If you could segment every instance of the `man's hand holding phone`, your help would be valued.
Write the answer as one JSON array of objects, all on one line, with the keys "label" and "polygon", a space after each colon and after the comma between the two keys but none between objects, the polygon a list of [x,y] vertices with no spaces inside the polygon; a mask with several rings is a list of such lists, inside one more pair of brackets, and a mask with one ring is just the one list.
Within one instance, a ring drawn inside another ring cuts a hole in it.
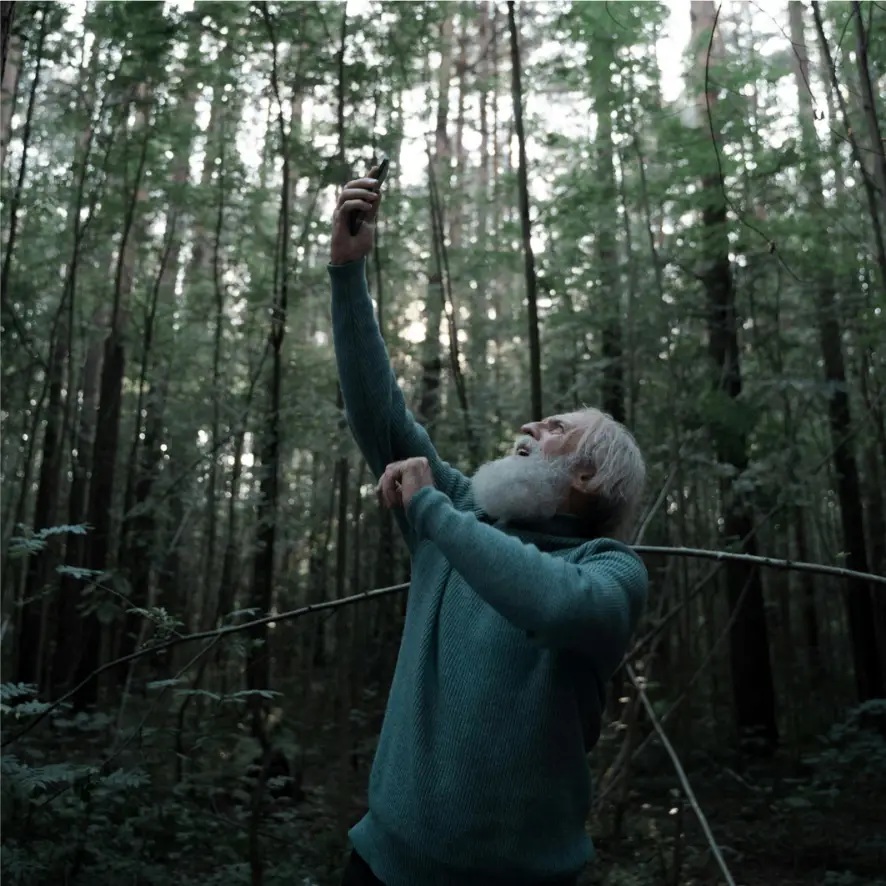
[{"label": "man's hand holding phone", "polygon": [[379,191],[387,170],[387,160],[380,165],[372,169],[367,177],[349,182],[339,195],[333,218],[330,259],[332,264],[343,264],[361,259],[368,255],[372,248],[376,219],[381,199]]}]

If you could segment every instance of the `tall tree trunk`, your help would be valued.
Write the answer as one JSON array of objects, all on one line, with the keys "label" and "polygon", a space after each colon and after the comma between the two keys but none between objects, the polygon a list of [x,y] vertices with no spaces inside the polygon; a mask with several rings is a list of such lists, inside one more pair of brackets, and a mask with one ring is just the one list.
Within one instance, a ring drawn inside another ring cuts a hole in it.
[{"label": "tall tree trunk", "polygon": [[9,204],[9,218],[3,253],[2,270],[0,270],[0,304],[5,309],[4,314],[11,310],[9,304],[11,297],[9,286],[11,278],[12,257],[15,251],[18,223],[30,152],[33,122],[44,59],[44,48],[47,30],[47,21],[49,4],[44,4],[41,8],[40,26],[34,51],[35,55],[35,65],[22,132],[22,154],[15,186]]},{"label": "tall tree trunk", "polygon": [[10,38],[9,32],[4,29],[3,34],[3,42],[9,41],[8,56],[4,53],[4,67],[2,79],[0,83],[0,167],[5,166],[6,153],[11,137],[12,118],[14,113],[18,93],[22,53],[22,40],[18,35],[14,35]]},{"label": "tall tree trunk", "polygon": [[[874,574],[886,574],[886,503],[884,497],[886,486],[886,433],[882,405],[870,389],[870,380],[876,376],[873,368],[875,356],[870,344],[863,344],[858,348],[860,352],[859,385],[863,402],[873,425],[873,431],[866,446],[865,455],[867,466],[868,535],[870,540],[870,568]],[[880,645],[881,656],[886,646]]]},{"label": "tall tree trunk", "polygon": [[2,55],[0,55],[0,79],[4,78],[11,53],[10,50],[11,35],[15,18],[16,8],[18,4],[12,0],[4,0],[0,5],[0,40],[2,40]]},{"label": "tall tree trunk", "polygon": [[[241,430],[237,435],[233,454],[234,458],[228,496],[228,511],[226,540],[218,586],[217,601],[214,624],[218,625],[234,610],[236,583],[237,565],[239,548],[238,543],[238,533],[239,523],[237,516],[241,497],[240,492],[242,472],[242,464],[245,442],[245,430]],[[248,412],[243,419],[244,427],[247,423]]]},{"label": "tall tree trunk", "polygon": [[[172,175],[168,186],[165,240],[144,326],[141,375],[124,509],[124,522],[121,533],[121,562],[128,571],[131,589],[130,603],[133,608],[144,609],[150,604],[152,582],[156,565],[154,556],[157,534],[157,513],[150,499],[164,456],[162,448],[164,421],[170,379],[169,356],[158,340],[164,329],[158,329],[157,314],[174,309],[182,243],[181,228],[185,205],[193,137],[185,136],[172,165]],[[143,617],[134,613],[126,613],[117,655],[124,656],[134,651],[144,624]],[[194,93],[181,101],[181,117],[191,134],[196,130],[196,106],[198,95]],[[122,681],[128,672],[121,668],[116,676]],[[185,70],[193,70],[198,62],[193,58]]]},{"label": "tall tree trunk", "polygon": [[[480,123],[479,167],[476,173],[474,197],[476,208],[476,248],[479,258],[470,269],[478,285],[468,305],[470,316],[470,334],[467,345],[467,366],[474,379],[474,407],[482,410],[488,399],[488,385],[484,379],[489,348],[491,326],[489,315],[492,301],[487,269],[489,249],[491,134],[489,107],[492,93],[491,84],[492,26],[489,3],[483,0],[479,14],[478,37],[480,45],[477,80]],[[481,424],[477,427],[478,441],[481,451],[488,451],[488,429]]]},{"label": "tall tree trunk", "polygon": [[[96,434],[98,389],[104,350],[103,340],[96,336],[88,343],[79,385],[80,409],[75,421],[74,446],[71,462],[71,483],[68,495],[68,524],[75,525],[87,522],[92,459]],[[79,610],[82,581],[70,573],[61,578],[56,626],[55,648],[52,664],[52,685],[54,695],[64,689],[71,678],[77,663],[84,627],[84,620]],[[67,547],[67,559],[74,564],[86,564],[88,555],[88,536],[76,535]],[[102,308],[93,318],[92,326],[98,329],[108,324]]]},{"label": "tall tree trunk", "polygon": [[[278,43],[265,8],[272,45],[271,87],[275,104],[282,169],[276,251],[274,263],[272,306],[267,339],[271,359],[263,430],[260,437],[260,488],[257,512],[256,548],[253,560],[251,605],[262,615],[269,613],[273,604],[275,580],[275,559],[278,531],[281,430],[280,412],[282,401],[283,371],[284,364],[283,347],[287,316],[289,292],[292,178],[290,163],[290,135],[285,120],[278,64]],[[245,676],[248,690],[253,693],[249,699],[253,736],[265,746],[267,741],[263,713],[265,707],[258,692],[270,688],[270,666],[269,633],[266,625],[251,631],[253,642],[247,655]],[[296,83],[295,92],[299,92],[301,87]]]},{"label": "tall tree trunk", "polygon": [[[734,701],[739,738],[748,752],[772,753],[778,741],[774,688],[762,580],[758,567],[741,562],[731,562],[726,568],[726,579],[731,616],[730,655]],[[713,167],[702,179],[704,209],[702,215],[705,268],[701,276],[707,297],[709,348],[715,395],[737,412],[742,388],[734,281],[730,261],[723,173]],[[718,462],[732,467],[733,480],[724,480],[721,489],[724,540],[748,554],[756,553],[753,506],[737,482],[748,467],[748,432],[737,429],[735,421],[711,424]],[[722,54],[722,39],[715,33],[710,53],[708,49],[715,24],[714,3],[709,0],[693,0],[691,7],[692,38],[697,57],[696,75],[711,110],[711,119],[716,120],[716,90],[709,89],[707,78],[708,66],[715,67]],[[710,132],[716,146],[721,140],[719,132]]]},{"label": "tall tree trunk", "polygon": [[[626,418],[620,287],[618,281],[618,259],[615,235],[618,226],[616,173],[614,161],[615,147],[613,143],[612,118],[613,105],[611,76],[599,77],[602,65],[596,65],[594,69],[599,76],[593,85],[597,123],[596,145],[600,209],[603,215],[596,234],[599,285],[598,296],[603,302],[599,309],[605,320],[601,335],[603,360],[602,381],[602,407],[617,421],[623,423]],[[616,57],[614,40],[608,39],[605,59],[614,62]]]},{"label": "tall tree trunk", "polygon": [[[345,595],[349,521],[347,517],[347,508],[350,467],[347,451],[348,444],[342,441],[340,453],[336,462],[335,479],[337,483],[338,505],[338,515],[336,523],[336,577],[335,592],[337,600]],[[337,113],[339,159],[343,186],[350,178],[350,171],[347,164],[346,141],[346,104],[347,72],[345,64],[348,31],[347,4],[342,7],[342,16],[340,24],[338,62],[338,90]],[[343,414],[344,402],[340,384],[337,384],[337,409]],[[339,630],[343,630],[344,619],[340,619],[335,623]],[[373,113],[378,114],[377,101]],[[297,119],[294,112],[293,120]]]},{"label": "tall tree trunk", "polygon": [[[228,139],[242,110],[240,102],[231,100],[231,95],[237,95],[235,88],[226,96],[225,89],[229,86],[234,87],[235,69],[234,43],[230,40],[219,53],[222,75],[216,83],[207,131],[208,148],[201,174],[200,186],[203,193],[210,193],[215,175],[217,181],[217,196],[213,212],[211,236],[209,214],[196,213],[193,220],[194,247],[186,278],[186,285],[197,285],[199,280],[212,278],[215,312],[213,334],[211,379],[212,415],[209,444],[213,456],[210,462],[206,497],[207,523],[201,624],[207,627],[215,625],[218,614],[222,611],[226,614],[231,610],[220,606],[220,594],[227,585],[227,577],[223,575],[228,556],[228,547],[223,554],[221,568],[216,567],[220,517],[218,493],[221,478],[220,455],[225,440],[230,438],[231,428],[223,429],[222,404],[224,393],[224,368],[223,351],[224,333],[228,322],[226,288],[222,279],[221,252],[227,200],[228,160]],[[240,465],[235,465],[234,470],[239,477]],[[240,496],[233,491],[233,500]],[[243,446],[239,438],[236,446]]]},{"label": "tall tree trunk", "polygon": [[[92,330],[102,329],[110,321],[104,306],[95,312],[88,329],[85,357],[78,381],[75,377],[73,337],[75,333],[77,297],[82,247],[88,227],[92,222],[104,188],[97,187],[91,192],[85,217],[83,211],[89,169],[97,165],[91,158],[96,141],[97,126],[86,124],[79,140],[79,150],[72,166],[72,175],[77,184],[70,214],[72,226],[71,256],[68,262],[62,300],[67,311],[68,357],[66,422],[72,428],[72,440],[67,509],[67,522],[72,525],[86,522],[91,461],[95,440],[96,404],[102,359],[102,342]],[[76,659],[82,625],[79,607],[82,580],[66,572],[60,579],[57,602],[49,626],[56,642],[49,667],[52,692],[63,688],[70,678]],[[81,82],[85,85],[80,98],[85,108],[97,98],[96,78],[101,54],[95,51],[81,73]],[[68,539],[66,554],[70,563],[87,563],[88,536],[76,535]],[[101,165],[105,178],[114,143],[113,137],[106,140]],[[107,93],[99,104],[95,118],[101,119],[108,97]],[[108,272],[111,266],[111,256],[108,252]],[[68,442],[63,433],[62,440],[66,447]]]},{"label": "tall tree trunk", "polygon": [[[445,295],[442,271],[433,248],[430,252],[425,310],[426,314],[425,338],[421,350],[422,375],[417,418],[432,431],[440,410],[440,394],[442,367],[440,348],[440,332]],[[448,134],[449,94],[453,69],[453,42],[454,20],[452,11],[447,6],[440,32],[440,64],[437,74],[438,91],[434,148],[434,154],[429,159],[429,178],[437,183],[439,209],[437,214],[443,221],[444,232],[451,189],[451,167],[452,145]],[[430,205],[431,223],[429,228],[433,246],[436,224],[433,205]]]},{"label": "tall tree trunk", "polygon": [[[829,389],[828,412],[844,548],[847,553],[847,567],[858,572],[868,572],[868,561],[859,473],[853,446],[851,410],[847,385],[835,281],[832,261],[816,261],[816,316],[825,377]],[[857,690],[860,700],[881,697],[885,689],[877,640],[875,612],[869,584],[860,580],[848,581],[845,598],[851,638]],[[789,12],[796,84],[799,102],[801,135],[806,161],[803,171],[804,186],[810,198],[809,212],[813,212],[820,203],[823,190],[818,160],[819,151],[815,133],[813,101],[809,88],[809,74],[802,4],[796,0],[790,0]],[[830,245],[825,236],[819,241],[816,255],[827,256]],[[823,234],[827,231],[827,220],[822,218],[817,230]]]},{"label": "tall tree trunk", "polygon": [[[63,395],[65,370],[72,356],[75,291],[83,234],[94,210],[94,198],[84,219],[83,215],[86,178],[93,138],[91,131],[80,135],[77,153],[72,164],[72,177],[75,184],[74,193],[68,215],[72,231],[72,250],[66,269],[58,311],[50,336],[50,359],[47,375],[48,399],[40,470],[33,522],[36,530],[56,525],[60,494],[62,454],[71,413],[72,397]],[[51,538],[47,547],[40,555],[30,558],[19,627],[16,635],[18,656],[17,669],[20,681],[40,685],[45,667],[44,651],[49,603],[43,596],[54,557],[58,552],[60,539]]]},{"label": "tall tree trunk", "polygon": [[[108,558],[111,542],[113,502],[119,441],[125,362],[123,329],[134,281],[136,259],[139,245],[136,231],[139,206],[145,196],[142,185],[151,133],[149,125],[151,94],[147,84],[140,84],[136,93],[135,121],[133,135],[141,136],[141,149],[129,197],[118,254],[109,331],[105,339],[92,465],[101,465],[101,470],[94,471],[89,491],[88,516],[92,527],[88,540],[86,566],[97,574],[103,573],[109,566]],[[75,670],[74,683],[80,683],[99,667],[101,656],[101,624],[94,608],[83,616],[80,657]],[[98,682],[93,680],[84,684],[72,701],[78,709],[94,704],[98,697]]]},{"label": "tall tree trunk", "polygon": [[861,89],[861,98],[868,137],[869,155],[872,161],[875,181],[879,197],[878,203],[882,223],[886,225],[886,142],[882,136],[878,118],[868,52],[870,34],[866,32],[862,12],[862,4],[857,0],[851,3],[853,17],[855,21],[856,41],[855,55]]},{"label": "tall tree trunk", "polygon": [[507,5],[512,69],[512,95],[515,126],[519,157],[518,180],[518,192],[525,271],[525,280],[527,304],[529,351],[530,364],[529,368],[531,395],[531,420],[536,421],[543,419],[540,342],[537,303],[537,284],[535,262],[531,239],[531,224],[529,206],[527,159],[523,115],[523,99],[521,77],[521,60],[514,2],[510,0]]},{"label": "tall tree trunk", "polygon": [[886,239],[883,222],[880,216],[884,195],[878,193],[853,128],[846,102],[839,84],[837,70],[825,33],[819,3],[813,0],[811,6],[822,58],[830,81],[829,98],[833,95],[840,110],[845,131],[844,136],[850,147],[852,158],[859,171],[866,197],[871,224],[871,233],[874,245],[874,253],[880,272],[880,291],[886,291]]},{"label": "tall tree trunk", "polygon": [[[43,437],[42,454],[33,521],[35,531],[55,526],[59,495],[59,474],[64,412],[63,393],[63,381],[67,350],[67,337],[63,329],[57,328],[51,353],[48,378],[48,399]],[[40,685],[42,676],[43,650],[41,641],[43,614],[45,609],[44,588],[48,575],[47,567],[53,545],[30,558],[16,639],[17,662],[16,679],[21,682]]]}]

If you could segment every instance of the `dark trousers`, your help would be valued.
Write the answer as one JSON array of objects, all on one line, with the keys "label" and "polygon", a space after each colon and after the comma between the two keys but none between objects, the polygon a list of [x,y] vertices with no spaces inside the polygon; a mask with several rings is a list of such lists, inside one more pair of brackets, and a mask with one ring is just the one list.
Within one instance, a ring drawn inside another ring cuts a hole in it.
[{"label": "dark trousers", "polygon": [[[341,886],[385,886],[373,873],[369,866],[356,851],[352,851],[342,879]],[[575,886],[578,878],[571,877],[553,882],[549,886]]]},{"label": "dark trousers", "polygon": [[356,851],[352,851],[341,881],[341,886],[385,886],[373,873],[369,866]]}]

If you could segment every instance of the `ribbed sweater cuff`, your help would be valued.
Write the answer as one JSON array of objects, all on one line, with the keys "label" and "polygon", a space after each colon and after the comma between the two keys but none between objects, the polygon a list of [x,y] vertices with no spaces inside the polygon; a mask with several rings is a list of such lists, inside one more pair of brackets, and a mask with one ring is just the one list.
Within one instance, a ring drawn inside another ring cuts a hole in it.
[{"label": "ribbed sweater cuff", "polygon": [[328,263],[327,268],[332,280],[346,284],[359,283],[365,275],[366,258],[362,258],[355,261],[339,264]]}]

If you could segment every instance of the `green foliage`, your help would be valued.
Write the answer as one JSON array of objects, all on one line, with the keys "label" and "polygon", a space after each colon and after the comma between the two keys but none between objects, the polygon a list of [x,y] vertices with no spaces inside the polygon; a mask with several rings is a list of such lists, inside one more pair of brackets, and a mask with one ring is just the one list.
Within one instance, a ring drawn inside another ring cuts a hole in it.
[{"label": "green foliage", "polygon": [[[8,556],[15,558],[31,556],[45,550],[50,539],[67,534],[84,535],[88,532],[89,528],[85,523],[75,525],[63,525],[44,528],[36,531],[32,531],[22,525],[17,528],[24,534],[11,537]],[[92,574],[87,569],[85,572]]]},{"label": "green foliage", "polygon": [[847,790],[846,775],[851,774],[852,781],[869,786],[881,785],[886,791],[886,699],[873,699],[850,710],[842,722],[834,725],[822,739],[823,749],[808,756],[806,762],[816,770],[816,784],[831,789]]},{"label": "green foliage", "polygon": [[[402,544],[391,544],[338,403],[325,265],[332,198],[345,177],[383,148],[394,159],[369,277],[397,377],[413,406],[427,377],[428,272],[434,257],[425,151],[443,115],[450,157],[440,177],[453,303],[469,416],[454,397],[447,330],[439,340],[441,411],[433,437],[447,460],[468,466],[467,423],[484,459],[501,453],[528,414],[527,333],[509,53],[503,5],[466,3],[17,3],[22,53],[3,144],[3,354],[4,668],[0,702],[4,739],[19,734],[72,684],[70,669],[96,648],[96,665],[135,648],[265,614],[252,579],[259,479],[271,468],[279,479],[274,611],[398,581],[408,572]],[[851,126],[834,103],[807,9],[805,13],[818,142],[800,139],[786,11],[736,3],[720,8],[725,59],[707,67],[716,106],[706,115],[686,4],[557,2],[518,5],[546,412],[599,402],[606,371],[624,369],[626,417],[649,462],[648,543],[718,547],[725,486],[750,504],[760,554],[837,561],[840,499],[829,460],[833,393],[848,392],[871,566],[877,569],[876,493],[883,488],[882,413],[886,296],[861,174],[848,149],[850,128],[875,172],[854,51],[852,4],[821,5]],[[348,825],[360,812],[402,611],[393,599],[311,624],[302,634],[277,624],[267,645],[250,633],[228,637],[187,668],[196,645],[173,647],[100,675],[97,709],[58,708],[2,756],[3,879],[16,884],[247,884],[255,881],[248,859],[264,860],[264,886],[334,883]],[[745,773],[730,755],[733,680],[743,643],[728,642],[729,609],[705,563],[675,562],[653,570],[652,618],[665,620],[649,687],[660,715],[685,696],[667,727],[688,764],[707,753],[717,764],[692,775],[716,831],[749,885],[767,886],[751,863],[771,864],[780,886],[801,868],[784,848],[813,849],[844,820],[852,833],[809,866],[808,883],[859,884],[882,846],[857,838],[852,799],[884,786],[884,749],[870,702],[829,732],[798,777]],[[835,581],[766,573],[764,610],[773,662],[786,752],[824,730],[852,696],[850,643]],[[621,846],[595,821],[602,862],[591,876],[611,886],[715,883],[703,838],[677,829],[670,758],[654,745],[636,766]],[[705,290],[713,239],[702,210],[723,204],[736,321],[742,397],[726,397],[710,357],[710,312]],[[274,714],[273,740],[310,784],[300,804],[266,802],[255,819],[245,771],[261,750],[241,724],[259,701]],[[268,390],[268,316],[285,271],[290,295],[282,357],[279,465],[259,464]],[[825,270],[833,276],[847,379],[825,382],[815,302]],[[115,294],[123,362],[119,396],[97,422]],[[876,93],[886,66],[885,7],[862,3]],[[41,654],[39,691],[11,654],[24,631]],[[805,651],[810,615],[828,666],[814,693]],[[110,463],[92,464],[96,431],[115,421],[120,435]],[[270,655],[273,688],[245,689],[244,663]],[[448,107],[437,96],[445,23],[453,25]],[[595,755],[604,770],[623,748],[624,731],[610,730]],[[113,467],[116,481],[95,514],[88,495]],[[51,527],[31,532],[38,500],[52,505]],[[281,136],[270,69],[276,54],[285,133]],[[603,329],[621,333],[622,357],[604,355]],[[66,642],[95,621],[96,632],[66,660]],[[110,517],[108,537],[96,541],[90,526],[97,514]],[[285,195],[289,264],[279,261]],[[52,368],[59,369],[61,401],[51,408]],[[821,187],[807,187],[811,168],[823,170]],[[283,190],[283,155],[293,178]]]},{"label": "green foliage", "polygon": [[[238,788],[237,769],[241,774],[255,747],[244,741],[228,768],[196,773],[173,785],[154,779],[136,757],[146,761],[159,751],[164,740],[164,731],[141,731],[141,752],[135,756],[123,749],[103,754],[94,741],[101,741],[111,724],[106,714],[69,716],[61,710],[53,716],[53,741],[25,739],[18,750],[0,756],[0,807],[2,811],[3,850],[0,868],[4,881],[20,886],[55,883],[109,885],[126,881],[156,886],[169,883],[170,865],[175,867],[177,881],[187,886],[219,886],[250,883],[248,834],[251,818],[253,789],[248,783]],[[271,886],[307,882],[308,859],[316,866],[320,860],[292,843],[292,834],[305,825],[292,807],[279,800],[261,806],[261,842],[273,867],[265,882]],[[34,696],[33,687],[0,683],[4,738],[8,738],[11,715],[22,721],[47,709]],[[241,704],[249,693],[237,692],[229,698],[203,694],[213,702]],[[271,778],[266,791],[279,793],[287,778]],[[45,756],[61,757],[71,755],[65,762],[49,762]],[[209,744],[201,743],[202,754],[214,754]]]}]

